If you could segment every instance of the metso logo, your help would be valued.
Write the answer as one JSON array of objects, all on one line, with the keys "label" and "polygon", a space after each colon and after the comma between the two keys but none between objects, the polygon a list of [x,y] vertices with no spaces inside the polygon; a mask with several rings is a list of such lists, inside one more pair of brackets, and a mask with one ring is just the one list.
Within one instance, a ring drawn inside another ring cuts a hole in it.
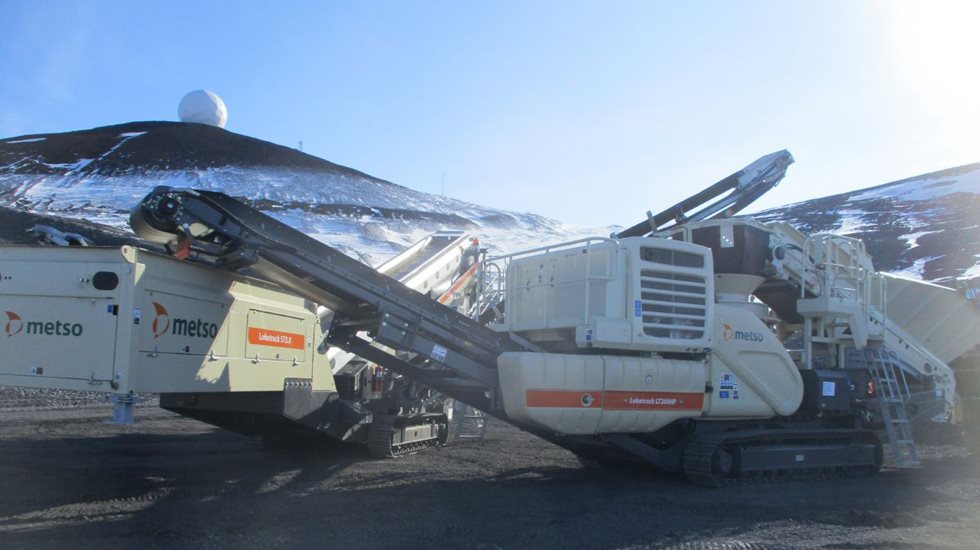
[{"label": "metso logo", "polygon": [[8,337],[18,334],[23,330],[24,326],[23,320],[17,313],[10,311],[5,311],[7,318],[7,322],[5,326],[5,331]]},{"label": "metso logo", "polygon": [[53,321],[33,321],[29,320],[25,322],[19,314],[11,311],[5,311],[7,319],[4,330],[8,337],[14,336],[24,332],[28,335],[59,336],[71,336],[78,337],[82,335],[84,329],[82,325],[78,323],[72,323],[59,320]]},{"label": "metso logo", "polygon": [[153,332],[153,337],[158,338],[166,334],[169,329],[170,331],[170,314],[164,306],[153,301],[153,310],[157,315],[153,317],[153,321],[150,325],[150,331]]},{"label": "metso logo", "polygon": [[736,340],[754,342],[760,342],[764,341],[764,335],[758,332],[737,330],[727,323],[723,323],[724,330],[723,331],[723,340],[727,342],[732,340]]},{"label": "metso logo", "polygon": [[151,330],[155,338],[158,338],[169,330],[170,324],[170,320],[169,313],[165,307],[157,302],[152,302],[155,312],[155,316],[151,324]]},{"label": "metso logo", "polygon": [[185,319],[177,317],[172,318],[165,306],[156,302],[152,302],[155,312],[155,316],[150,326],[154,338],[158,338],[170,332],[175,336],[188,336],[202,338],[216,338],[218,331],[218,325],[201,319]]}]

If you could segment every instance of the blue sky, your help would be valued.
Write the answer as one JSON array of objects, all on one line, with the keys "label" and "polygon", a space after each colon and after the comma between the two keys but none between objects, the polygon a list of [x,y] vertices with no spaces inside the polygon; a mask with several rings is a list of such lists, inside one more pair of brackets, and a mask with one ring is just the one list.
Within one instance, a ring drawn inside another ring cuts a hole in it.
[{"label": "blue sky", "polygon": [[444,175],[446,195],[486,205],[538,213],[580,225],[632,224],[648,209],[661,209],[772,151],[788,148],[798,159],[783,184],[758,203],[767,207],[876,184],[980,160],[980,84],[975,57],[980,50],[980,2],[821,1],[817,2],[494,1],[224,2],[37,1],[1,0],[0,15],[0,137],[81,129],[136,120],[175,120],[178,100],[188,91],[202,87],[219,93],[229,108],[228,130],[295,147],[301,140],[307,152],[419,190],[440,193]]}]

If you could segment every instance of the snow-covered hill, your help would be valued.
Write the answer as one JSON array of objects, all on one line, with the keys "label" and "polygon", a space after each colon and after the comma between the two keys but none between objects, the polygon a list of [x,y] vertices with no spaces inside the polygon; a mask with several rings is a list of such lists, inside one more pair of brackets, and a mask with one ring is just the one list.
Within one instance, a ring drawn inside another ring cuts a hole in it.
[{"label": "snow-covered hill", "polygon": [[597,232],[570,227],[538,215],[497,210],[449,198],[416,191],[298,151],[206,125],[169,122],[137,122],[82,131],[0,139],[0,206],[83,219],[124,228],[131,208],[154,187],[161,185],[218,190],[247,200],[293,226],[373,265],[436,229],[465,229],[483,237],[497,252],[560,240],[571,234]]},{"label": "snow-covered hill", "polygon": [[[607,235],[616,228],[578,228],[534,214],[507,212],[409,189],[295,150],[209,126],[170,122],[136,122],[81,131],[0,139],[0,207],[98,222],[126,230],[129,210],[157,184],[218,190],[244,199],[293,226],[368,263],[376,264],[436,229],[464,229],[479,235],[495,254],[586,236]],[[980,162],[852,192],[798,203],[756,214],[762,221],[785,220],[807,232],[829,231],[864,238],[878,268],[940,282],[964,275],[980,275]],[[658,212],[668,204],[640,204],[630,222],[641,218],[647,208]],[[783,185],[793,185],[792,170]],[[720,177],[733,167],[719,167]]]},{"label": "snow-covered hill", "polygon": [[980,276],[980,162],[922,175],[873,187],[789,205],[755,214],[760,221],[783,220],[810,234],[825,231],[861,238],[873,256],[876,269],[901,273],[917,278],[944,283],[961,276]]}]

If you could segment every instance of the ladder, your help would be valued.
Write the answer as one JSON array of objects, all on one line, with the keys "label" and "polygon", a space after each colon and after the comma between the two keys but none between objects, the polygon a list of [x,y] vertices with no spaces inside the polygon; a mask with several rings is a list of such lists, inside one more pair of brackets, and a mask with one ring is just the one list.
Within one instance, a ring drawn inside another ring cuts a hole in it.
[{"label": "ladder", "polygon": [[900,361],[895,353],[883,348],[868,349],[868,363],[874,386],[880,413],[889,446],[892,452],[896,466],[900,468],[917,468],[921,466],[913,436],[906,406],[910,398],[910,392],[904,372],[899,365]]}]

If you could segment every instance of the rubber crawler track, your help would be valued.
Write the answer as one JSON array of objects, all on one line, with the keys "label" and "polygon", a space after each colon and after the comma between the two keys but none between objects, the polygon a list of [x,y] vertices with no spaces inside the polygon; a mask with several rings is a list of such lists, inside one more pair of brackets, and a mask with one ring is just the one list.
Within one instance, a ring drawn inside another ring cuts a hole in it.
[{"label": "rubber crawler track", "polygon": [[753,472],[749,475],[726,475],[720,471],[720,456],[717,452],[727,445],[736,443],[756,445],[763,445],[789,438],[796,442],[807,442],[814,443],[831,439],[870,437],[876,437],[859,431],[837,430],[806,433],[800,432],[776,432],[752,430],[754,431],[739,431],[699,436],[689,442],[684,452],[683,465],[685,474],[689,480],[696,484],[708,487],[715,487],[779,483],[809,480],[826,480],[870,475],[877,472],[881,466],[881,454],[880,441],[878,445],[879,462],[876,466],[864,465],[846,465],[834,467],[815,467],[811,469],[783,469],[757,472]]},{"label": "rubber crawler track", "polygon": [[399,417],[392,415],[375,415],[368,434],[368,451],[371,456],[378,458],[394,458],[415,453],[427,448],[436,446],[440,444],[440,437],[396,445],[392,444],[393,437]]}]

